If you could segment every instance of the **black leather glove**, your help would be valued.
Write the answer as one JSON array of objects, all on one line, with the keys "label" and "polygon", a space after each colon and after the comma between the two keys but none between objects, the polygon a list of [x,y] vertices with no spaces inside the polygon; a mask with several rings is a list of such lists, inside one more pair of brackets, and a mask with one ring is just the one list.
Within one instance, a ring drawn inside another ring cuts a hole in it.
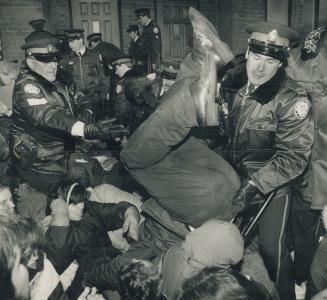
[{"label": "black leather glove", "polygon": [[241,209],[242,211],[246,209],[254,200],[255,196],[260,192],[259,190],[254,184],[250,183],[250,180],[244,180],[242,184],[236,195],[233,200],[233,204],[240,205],[241,205]]},{"label": "black leather glove", "polygon": [[87,139],[97,139],[108,140],[118,138],[128,134],[128,130],[122,125],[116,125],[108,123],[98,124],[100,123],[96,123],[94,124],[85,124],[84,129],[84,137]]},{"label": "black leather glove", "polygon": [[85,109],[81,111],[78,115],[78,120],[82,121],[83,122],[88,124],[93,123],[97,122],[96,121],[95,117],[92,111],[87,109]]}]

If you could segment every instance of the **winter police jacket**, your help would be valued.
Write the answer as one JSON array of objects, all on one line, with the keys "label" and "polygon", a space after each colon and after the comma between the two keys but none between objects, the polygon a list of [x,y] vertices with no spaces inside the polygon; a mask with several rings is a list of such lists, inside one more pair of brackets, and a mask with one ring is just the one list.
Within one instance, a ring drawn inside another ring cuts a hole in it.
[{"label": "winter police jacket", "polygon": [[226,122],[229,139],[226,156],[242,177],[250,177],[255,183],[261,192],[265,194],[286,184],[303,173],[307,165],[311,151],[313,140],[313,122],[311,112],[311,105],[304,90],[287,76],[284,69],[279,69],[272,79],[260,86],[251,95],[246,95],[247,79],[245,64],[241,64],[231,70],[222,83],[220,91],[221,100],[227,102],[228,112]]},{"label": "winter police jacket", "polygon": [[66,151],[65,147],[73,140],[70,135],[73,124],[77,122],[74,111],[75,107],[66,87],[58,83],[52,83],[34,72],[28,70],[18,77],[15,85],[13,97],[13,121],[11,135],[11,149],[14,155],[16,163],[25,168],[30,168],[37,172],[46,174],[51,173],[66,173]]}]

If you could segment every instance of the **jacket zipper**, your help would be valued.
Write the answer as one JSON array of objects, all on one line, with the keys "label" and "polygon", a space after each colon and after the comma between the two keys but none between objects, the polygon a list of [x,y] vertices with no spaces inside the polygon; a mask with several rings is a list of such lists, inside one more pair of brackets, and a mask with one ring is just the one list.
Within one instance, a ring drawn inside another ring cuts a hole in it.
[{"label": "jacket zipper", "polygon": [[79,57],[80,63],[79,64],[80,68],[81,78],[83,89],[83,94],[85,91],[85,89],[83,77],[82,65],[81,60],[82,60],[82,56],[80,54]]},{"label": "jacket zipper", "polygon": [[235,129],[235,133],[233,138],[231,146],[232,154],[232,160],[233,164],[235,164],[237,156],[236,152],[236,148],[239,136],[239,129],[244,116],[244,112],[243,108],[244,108],[245,101],[248,97],[249,96],[245,96],[242,100],[241,105],[240,112],[237,124]]}]

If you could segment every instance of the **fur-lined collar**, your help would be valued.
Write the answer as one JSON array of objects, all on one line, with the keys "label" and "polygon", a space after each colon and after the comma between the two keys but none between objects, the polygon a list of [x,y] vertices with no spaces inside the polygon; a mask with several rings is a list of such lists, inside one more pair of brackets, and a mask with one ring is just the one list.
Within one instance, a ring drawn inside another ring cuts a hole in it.
[{"label": "fur-lined collar", "polygon": [[[269,81],[260,86],[255,90],[251,96],[254,100],[262,104],[265,104],[271,101],[276,95],[280,89],[284,84],[287,78],[287,76],[284,68],[282,66],[276,73]],[[248,81],[246,70],[246,66],[244,62],[231,70],[225,77],[222,83],[222,88],[227,92],[234,93],[245,85]]]}]

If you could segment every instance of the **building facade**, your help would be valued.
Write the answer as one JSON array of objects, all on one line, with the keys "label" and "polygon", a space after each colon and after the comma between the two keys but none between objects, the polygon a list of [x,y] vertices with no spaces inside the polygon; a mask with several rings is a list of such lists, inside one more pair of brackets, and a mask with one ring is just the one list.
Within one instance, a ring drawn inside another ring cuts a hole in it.
[{"label": "building facade", "polygon": [[42,18],[46,20],[46,29],[55,33],[61,33],[64,28],[84,28],[87,33],[99,31],[103,33],[104,39],[113,43],[126,52],[129,44],[128,36],[126,32],[128,25],[135,24],[135,18],[134,9],[147,6],[151,11],[151,16],[160,27],[162,31],[163,43],[163,59],[170,61],[182,59],[192,47],[192,29],[187,18],[187,9],[192,5],[201,11],[216,27],[222,39],[230,45],[236,54],[246,51],[248,35],[242,30],[246,25],[252,22],[268,20],[281,22],[290,25],[299,31],[302,36],[306,33],[319,25],[327,23],[327,0],[179,0],[48,0],[0,0],[0,21],[1,47],[5,58],[20,61],[24,59],[24,54],[20,47],[24,42],[24,37],[32,31],[28,23],[32,19]]}]

